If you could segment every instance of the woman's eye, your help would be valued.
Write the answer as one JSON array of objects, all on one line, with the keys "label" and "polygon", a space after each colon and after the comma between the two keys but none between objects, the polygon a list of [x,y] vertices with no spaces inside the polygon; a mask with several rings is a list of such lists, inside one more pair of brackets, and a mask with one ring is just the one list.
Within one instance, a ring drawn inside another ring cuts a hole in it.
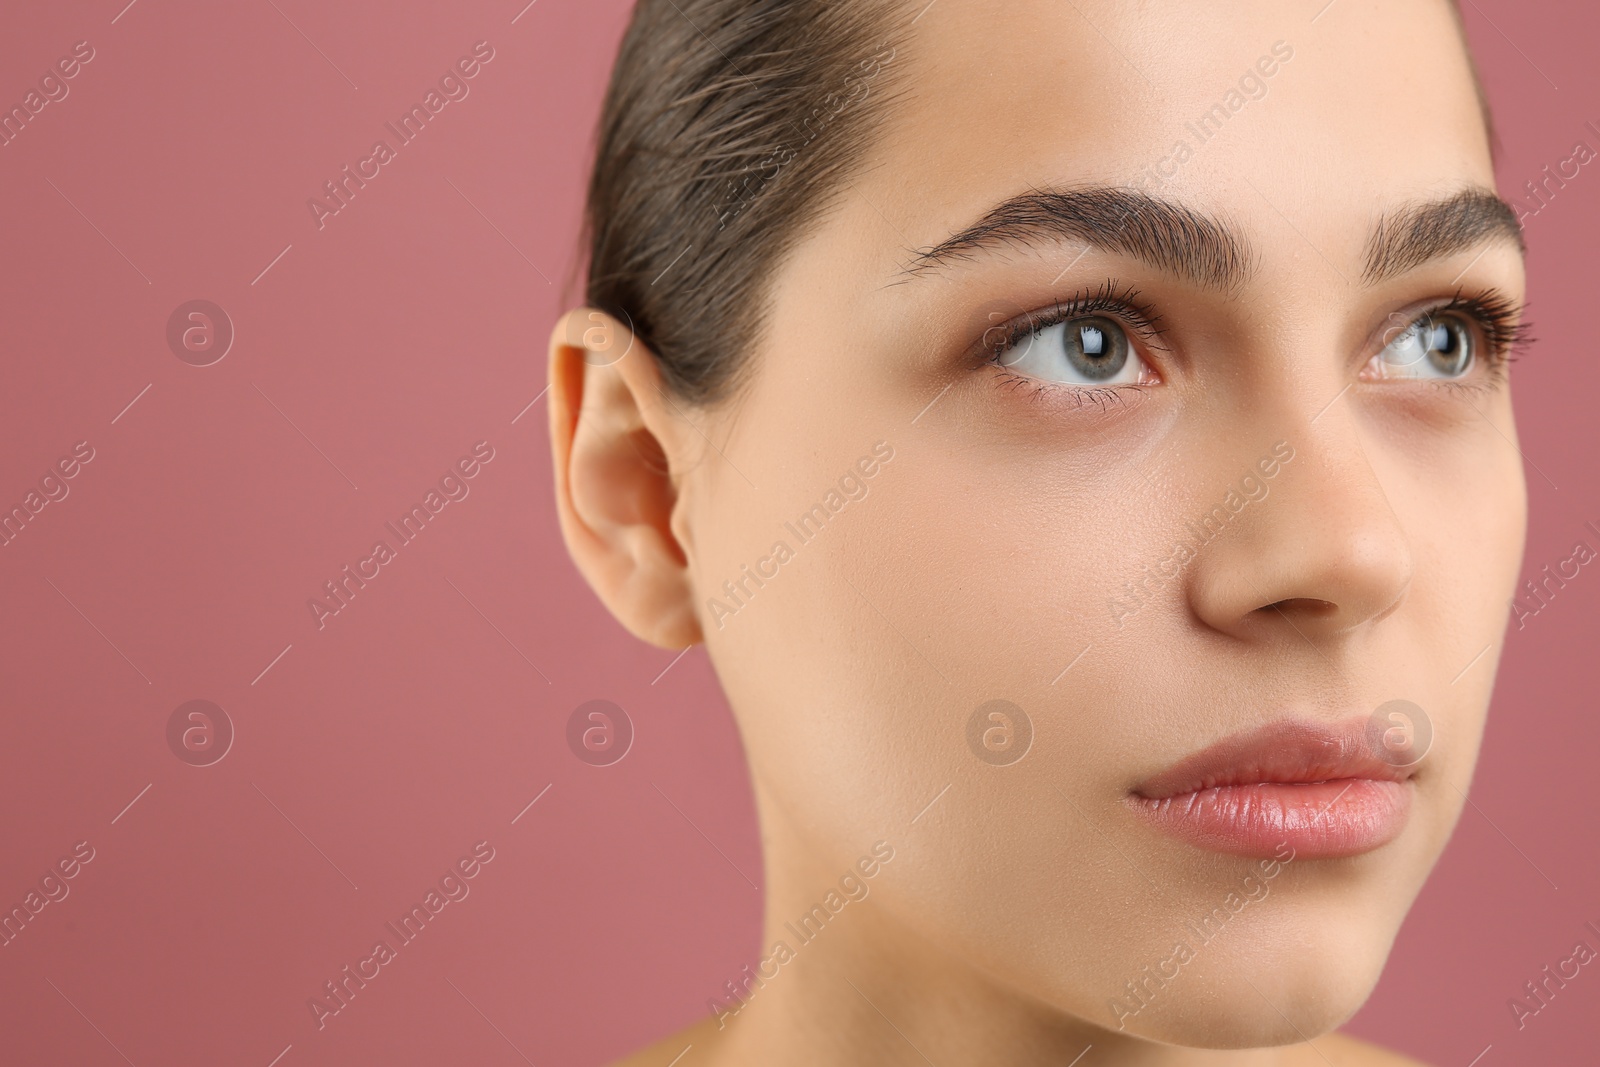
[{"label": "woman's eye", "polygon": [[1420,316],[1391,339],[1369,365],[1374,377],[1393,379],[1454,379],[1462,377],[1470,370],[1474,360],[1475,339],[1471,326],[1465,318],[1455,313],[1432,313]]},{"label": "woman's eye", "polygon": [[1147,379],[1147,369],[1131,345],[1124,329],[1113,320],[1102,316],[1083,316],[1054,324],[1019,338],[997,354],[994,361],[998,365],[1045,381],[1084,386],[1139,384]]}]

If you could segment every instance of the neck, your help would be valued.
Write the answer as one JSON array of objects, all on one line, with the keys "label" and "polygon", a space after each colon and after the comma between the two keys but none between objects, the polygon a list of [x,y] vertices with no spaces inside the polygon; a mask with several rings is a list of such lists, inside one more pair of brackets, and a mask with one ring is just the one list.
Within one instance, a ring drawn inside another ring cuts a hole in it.
[{"label": "neck", "polygon": [[918,863],[918,837],[935,832],[936,820],[880,835],[893,857],[873,864],[888,850],[867,840],[847,854],[819,848],[801,833],[758,779],[756,785],[767,873],[766,911],[759,953],[717,1000],[722,1010],[698,1031],[706,1063],[721,1067],[753,1063],[782,1067],[827,1063],[839,1067],[961,1067],[1002,1063],[1019,1067],[1122,1067],[1282,1067],[1323,1061],[1309,1044],[1282,1049],[1204,1050],[1162,1045],[1092,1024],[1009,983],[963,948],[944,944],[902,917],[923,914],[923,908],[895,897],[895,870]]}]

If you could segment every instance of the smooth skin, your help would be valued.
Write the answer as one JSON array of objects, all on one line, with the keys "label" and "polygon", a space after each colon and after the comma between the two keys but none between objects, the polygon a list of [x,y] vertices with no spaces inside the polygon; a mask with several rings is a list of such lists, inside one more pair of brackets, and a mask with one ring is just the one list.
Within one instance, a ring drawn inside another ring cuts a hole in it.
[{"label": "smooth skin", "polygon": [[[1373,359],[1419,309],[1489,289],[1520,301],[1525,281],[1518,242],[1493,229],[1369,282],[1366,249],[1379,220],[1494,182],[1485,129],[1459,32],[1443,0],[1259,0],[1199,10],[1183,0],[937,0],[894,55],[900,98],[856,175],[773,275],[764,323],[751,325],[749,385],[727,405],[698,410],[664,394],[656,361],[624,325],[579,308],[556,326],[550,356],[552,437],[560,524],[574,560],[609,610],[637,637],[672,650],[703,641],[734,711],[752,770],[766,862],[767,918],[759,955],[793,951],[736,1013],[727,1011],[624,1061],[628,1066],[1073,1064],[1187,1065],[1393,1064],[1414,1062],[1333,1033],[1371,993],[1403,918],[1453,830],[1471,779],[1523,545],[1527,503],[1508,386],[1486,351],[1459,381],[1380,375]],[[1138,782],[1219,738],[1287,715],[1339,721],[1399,697],[1423,708],[1435,732],[1400,836],[1361,856],[1292,862],[1136,1012],[1116,998],[1256,867],[1158,833],[1126,803]],[[1240,282],[1220,289],[1102,242],[1050,235],[977,250],[908,276],[913,260],[1019,193],[1137,184],[1227,227],[1249,252]],[[1088,394],[1031,362],[1001,368],[971,357],[1000,309],[1045,310],[1110,280],[1160,314],[1160,335],[1126,334],[1149,372],[1144,383]],[[1145,584],[1131,613],[1128,588],[1281,441],[1294,450],[1268,487],[1169,579]],[[998,698],[1024,709],[1035,733],[1025,757],[1005,767],[977,759],[965,732],[974,708]],[[813,942],[789,931],[881,840],[894,852]],[[1278,42],[1294,52],[1209,141],[1186,131]],[[881,441],[894,453],[803,545],[785,526],[824,498]],[[734,603],[723,587],[757,565],[772,575]],[[1184,137],[1192,158],[1148,178]]]}]

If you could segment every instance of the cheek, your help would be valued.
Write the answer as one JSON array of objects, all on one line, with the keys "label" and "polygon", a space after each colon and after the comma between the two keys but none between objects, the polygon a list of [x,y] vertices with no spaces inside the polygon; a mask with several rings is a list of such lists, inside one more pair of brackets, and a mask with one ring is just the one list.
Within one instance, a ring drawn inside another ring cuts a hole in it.
[{"label": "cheek", "polygon": [[[868,498],[847,506],[707,642],[759,778],[818,836],[843,848],[878,838],[915,842],[926,862],[894,870],[889,898],[972,937],[973,951],[1017,953],[1035,939],[1038,912],[1027,900],[1074,893],[1071,852],[1092,845],[1091,832],[1051,790],[1049,768],[1070,764],[1104,793],[1122,762],[1116,752],[1138,725],[1087,698],[1113,686],[1116,658],[1076,658],[1112,625],[1106,606],[1111,581],[1135,554],[1129,510],[1080,487],[1042,491],[1037,468],[999,461],[988,451],[938,447],[912,438],[874,476]],[[987,761],[975,749],[969,722],[981,706],[996,699],[1015,703],[1026,721],[1012,724],[1013,739],[1028,746],[1017,762]],[[841,453],[798,474],[774,498],[798,501],[785,511],[798,514],[808,497],[802,485],[824,486],[851,456]],[[735,570],[746,549],[729,547],[722,568]],[[781,524],[782,515],[763,514],[752,526],[763,531]],[[1007,936],[986,936],[981,931],[1016,921]],[[1078,943],[1064,926],[1056,946]],[[752,548],[770,539],[764,534],[743,537]]]},{"label": "cheek", "polygon": [[[1452,676],[1487,643],[1499,644],[1522,566],[1527,512],[1526,487],[1509,417],[1492,426],[1482,419],[1437,448],[1415,455],[1404,452],[1388,458],[1389,468],[1383,475],[1391,503],[1417,548],[1417,573],[1407,597],[1418,615],[1443,624],[1417,628],[1429,646],[1429,661]],[[1482,690],[1484,701],[1493,675],[1493,656],[1486,656],[1488,669],[1462,678],[1460,685]]]},{"label": "cheek", "polygon": [[1505,396],[1483,406],[1491,422],[1474,415],[1446,434],[1373,440],[1369,451],[1392,508],[1415,548],[1416,572],[1401,607],[1374,653],[1376,692],[1413,699],[1430,718],[1433,742],[1421,766],[1412,827],[1406,831],[1419,856],[1430,860],[1440,853],[1466,802],[1453,784],[1469,778],[1480,747],[1501,651],[1517,637],[1507,629],[1523,558],[1527,508],[1525,479]]},{"label": "cheek", "polygon": [[[1112,620],[1105,607],[1111,578],[1126,568],[1110,564],[1106,544],[1130,555],[1127,515],[1090,496],[1044,504],[1028,472],[911,444],[902,444],[871,481],[869,494],[830,518],[819,535],[798,523],[812,499],[799,475],[773,497],[793,504],[780,512],[768,505],[722,553],[721,569],[733,574],[781,535],[795,553],[710,640],[732,676],[748,671],[747,691],[756,706],[787,705],[781,745],[803,738],[813,726],[848,740],[838,755],[864,777],[860,788],[876,788],[878,749],[914,748],[924,760],[953,747],[963,754],[962,715],[991,699],[1021,700],[1048,681]],[[855,457],[841,452],[832,468],[820,463],[809,471],[818,489]],[[797,678],[781,681],[777,672],[793,670]],[[709,585],[722,584],[712,567]],[[932,721],[954,726],[931,730]]]},{"label": "cheek", "polygon": [[[1067,538],[1076,517],[1028,504],[1023,487],[996,480],[995,471],[964,468],[960,455],[904,446],[874,479],[867,499],[850,505],[707,643],[759,781],[815,839],[844,852],[883,838],[909,859],[886,866],[873,883],[873,898],[1000,973],[1055,975],[1066,998],[1107,965],[1103,955],[1084,946],[1116,944],[1114,921],[1085,938],[1083,907],[1038,908],[1039,900],[1088,901],[1105,890],[1090,866],[1069,859],[1096,845],[1091,831],[1051,789],[1051,767],[1071,762],[1088,775],[1111,761],[1090,732],[1072,723],[1075,674],[1053,689],[1049,682],[1087,643],[1085,621],[1103,574],[1088,558],[1100,537]],[[968,720],[990,700],[1011,700],[1023,711],[1031,738],[1027,753],[1009,766],[984,761],[972,748]],[[1078,665],[1084,681],[1105,668]]]}]

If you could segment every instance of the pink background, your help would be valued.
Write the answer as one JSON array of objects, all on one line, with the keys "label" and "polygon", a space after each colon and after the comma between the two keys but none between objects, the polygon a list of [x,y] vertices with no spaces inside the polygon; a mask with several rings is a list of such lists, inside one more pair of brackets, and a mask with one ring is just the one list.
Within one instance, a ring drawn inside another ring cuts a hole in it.
[{"label": "pink background", "polygon": [[[96,54],[0,155],[5,367],[0,434],[0,508],[10,509],[82,439],[95,456],[0,554],[5,735],[0,740],[0,905],[9,910],[80,840],[96,855],[0,954],[0,1060],[110,1064],[599,1063],[693,1020],[758,946],[760,859],[738,740],[702,648],[680,658],[631,640],[602,610],[564,555],[552,510],[543,390],[545,340],[570,273],[587,140],[627,5],[616,0],[366,4],[99,0],[11,7],[0,43],[0,105],[12,107],[77,40]],[[1505,1002],[1600,920],[1595,625],[1600,578],[1588,568],[1509,641],[1472,808],[1402,933],[1386,977],[1352,1029],[1439,1064],[1543,1064],[1593,1061],[1600,977],[1588,968],[1519,1033]],[[1564,558],[1600,510],[1593,305],[1600,167],[1588,166],[1528,226],[1536,347],[1517,372],[1517,402],[1534,508],[1525,575]],[[1503,132],[1502,190],[1511,197],[1582,138],[1600,149],[1596,16],[1555,0],[1475,0],[1466,15]],[[495,50],[469,86],[320,230],[305,205],[481,39]],[[495,458],[320,631],[305,604],[481,440]],[[495,858],[320,1031],[306,1001],[352,964],[462,856],[487,839]],[[571,710],[596,697],[624,706],[638,734],[625,760],[605,768],[580,763],[564,740]],[[169,314],[197,297],[220,304],[237,332],[226,358],[203,368],[178,360],[165,340]],[[192,698],[222,706],[237,734],[220,763],[191,767],[167,746],[168,717]]]}]

